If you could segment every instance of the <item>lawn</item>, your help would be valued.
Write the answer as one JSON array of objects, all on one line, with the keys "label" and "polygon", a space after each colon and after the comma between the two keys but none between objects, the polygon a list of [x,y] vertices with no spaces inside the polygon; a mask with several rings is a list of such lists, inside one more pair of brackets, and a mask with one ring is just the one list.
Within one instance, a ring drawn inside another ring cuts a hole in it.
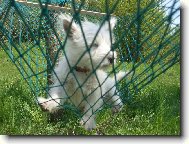
[{"label": "lawn", "polygon": [[105,109],[97,114],[97,128],[91,132],[86,131],[80,126],[78,117],[70,110],[63,111],[63,115],[59,116],[54,121],[50,120],[50,115],[41,111],[41,110],[35,102],[35,96],[31,92],[28,86],[12,63],[2,49],[0,49],[0,134],[15,135],[181,135],[180,104],[180,64],[178,63],[171,68],[148,85],[137,94],[134,95],[125,105],[122,111],[118,114],[112,115],[109,109]]}]

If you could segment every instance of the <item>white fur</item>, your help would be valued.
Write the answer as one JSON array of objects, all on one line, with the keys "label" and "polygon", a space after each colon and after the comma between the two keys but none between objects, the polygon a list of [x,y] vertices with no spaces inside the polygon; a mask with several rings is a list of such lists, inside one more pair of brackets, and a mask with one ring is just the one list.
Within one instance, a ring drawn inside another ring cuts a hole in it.
[{"label": "white fur", "polygon": [[[59,105],[63,105],[68,98],[71,103],[82,110],[83,110],[83,116],[81,120],[81,124],[84,125],[85,129],[90,130],[96,127],[95,120],[95,115],[94,113],[102,107],[105,101],[113,105],[112,111],[116,112],[120,110],[123,104],[119,96],[116,95],[115,78],[108,77],[107,73],[101,69],[111,64],[110,59],[113,59],[114,63],[117,56],[115,51],[111,51],[111,42],[110,37],[109,26],[107,22],[103,25],[98,34],[95,41],[93,46],[86,53],[86,47],[84,39],[79,25],[74,22],[72,23],[70,31],[68,29],[68,24],[70,25],[72,19],[69,15],[61,14],[59,18],[58,22],[61,27],[67,32],[68,38],[65,47],[65,54],[67,58],[64,56],[60,59],[59,63],[55,69],[56,74],[57,75],[53,74],[53,81],[54,83],[50,86],[52,87],[49,91],[49,98],[38,98],[38,101],[43,110],[46,110],[52,113],[56,111],[60,108]],[[88,21],[83,21],[82,25],[85,37],[86,37],[87,45],[90,46],[99,28],[99,25]],[[83,53],[85,53],[82,57],[77,66],[89,69],[89,71],[85,73],[76,71],[73,67],[78,61]],[[116,19],[112,18],[110,21],[110,26],[112,31],[116,23]],[[117,80],[122,79],[127,73],[121,72],[117,74]],[[93,72],[94,68],[97,71]],[[87,78],[90,74],[91,76]],[[75,76],[77,79],[76,81]]]}]

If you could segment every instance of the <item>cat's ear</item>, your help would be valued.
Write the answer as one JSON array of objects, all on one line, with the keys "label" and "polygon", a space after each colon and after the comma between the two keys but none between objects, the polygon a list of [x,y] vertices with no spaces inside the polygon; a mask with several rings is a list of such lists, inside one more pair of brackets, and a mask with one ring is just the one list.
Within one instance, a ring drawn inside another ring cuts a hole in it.
[{"label": "cat's ear", "polygon": [[[74,37],[74,35],[78,34],[78,25],[74,22],[73,17],[69,16],[71,15],[65,14],[60,14],[59,16],[58,25],[60,25],[60,29],[61,28],[67,33],[68,37]],[[63,29],[62,27],[63,25]]]},{"label": "cat's ear", "polygon": [[67,19],[63,19],[63,27],[65,32],[67,33],[68,37],[73,37],[77,32],[77,25],[74,23],[76,22],[72,22]]},{"label": "cat's ear", "polygon": [[117,21],[116,17],[111,17],[110,20],[110,25],[112,31],[117,23]]},{"label": "cat's ear", "polygon": [[[117,21],[116,17],[114,17],[112,16],[109,21],[110,21],[110,29],[113,30],[117,22]],[[107,22],[106,21],[105,25],[107,29],[108,31],[109,29],[109,23]]]}]

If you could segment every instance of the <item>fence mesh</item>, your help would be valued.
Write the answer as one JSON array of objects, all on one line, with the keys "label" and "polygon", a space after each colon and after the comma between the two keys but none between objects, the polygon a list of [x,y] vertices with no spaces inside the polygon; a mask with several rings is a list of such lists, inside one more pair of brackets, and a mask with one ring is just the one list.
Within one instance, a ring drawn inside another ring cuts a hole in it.
[{"label": "fence mesh", "polygon": [[[47,95],[52,88],[57,87],[65,87],[66,79],[58,85],[53,86],[52,75],[58,79],[55,69],[58,64],[61,57],[67,57],[65,53],[65,45],[69,36],[61,31],[57,20],[61,13],[71,13],[74,22],[82,29],[82,21],[87,18],[87,20],[100,25],[99,29],[94,37],[97,37],[100,30],[106,22],[110,23],[110,17],[117,17],[117,23],[113,31],[115,39],[111,44],[111,49],[118,53],[117,63],[102,71],[107,71],[107,77],[104,81],[110,77],[114,77],[120,71],[126,71],[129,73],[120,81],[116,81],[115,85],[117,89],[115,95],[119,95],[124,104],[135,94],[151,82],[157,77],[180,60],[180,23],[178,22],[180,17],[180,5],[178,0],[104,0],[95,1],[91,0],[35,0],[22,1],[8,0],[0,0],[0,46],[10,58],[30,87],[36,97]],[[79,89],[83,91],[82,87],[92,75],[97,73],[98,67],[92,69],[91,73],[83,84],[79,84],[76,75],[74,77],[78,86],[75,91]],[[67,103],[60,107],[75,109],[76,113],[82,116],[74,105]],[[70,73],[73,73],[74,68],[79,62],[79,61],[73,66],[69,67]],[[86,44],[86,49],[85,53],[90,53],[90,45]],[[84,102],[90,94],[87,95],[82,91]],[[102,87],[102,83],[99,84],[94,90]],[[84,40],[87,44],[88,40],[83,33]],[[110,38],[113,38],[110,31]]]}]

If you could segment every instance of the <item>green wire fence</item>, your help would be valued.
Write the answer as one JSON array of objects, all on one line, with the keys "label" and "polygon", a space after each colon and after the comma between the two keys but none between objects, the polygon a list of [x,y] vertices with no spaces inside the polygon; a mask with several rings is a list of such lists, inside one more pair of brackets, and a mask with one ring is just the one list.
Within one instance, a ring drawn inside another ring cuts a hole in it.
[{"label": "green wire fence", "polygon": [[[64,48],[67,37],[63,33],[58,30],[57,19],[60,13],[70,13],[81,28],[82,26],[79,22],[84,18],[97,23],[101,25],[111,17],[111,15],[115,16],[118,20],[117,24],[114,30],[115,42],[112,46],[112,49],[118,52],[118,59],[116,65],[108,69],[109,76],[119,71],[128,71],[129,76],[124,78],[121,82],[117,82],[116,86],[124,103],[131,99],[134,94],[138,92],[160,75],[176,63],[180,61],[180,23],[178,22],[180,17],[180,5],[178,0],[97,0],[30,0],[26,1],[6,0],[0,0],[0,46],[13,62],[29,86],[36,97],[47,94],[50,88],[51,80],[51,74],[54,73],[54,69],[61,55],[64,55]],[[66,104],[62,107],[69,108],[73,108],[77,111],[71,104]]]}]

